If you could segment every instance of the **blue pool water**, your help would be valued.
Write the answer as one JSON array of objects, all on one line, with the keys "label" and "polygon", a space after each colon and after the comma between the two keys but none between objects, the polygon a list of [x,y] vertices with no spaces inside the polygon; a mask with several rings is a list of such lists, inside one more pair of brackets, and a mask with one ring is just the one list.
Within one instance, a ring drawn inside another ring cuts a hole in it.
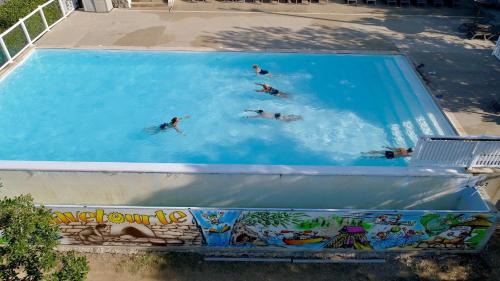
[{"label": "blue pool water", "polygon": [[[33,51],[29,58],[0,82],[0,160],[17,160],[128,162],[236,164],[337,165],[363,165],[400,166],[406,163],[403,159],[390,160],[365,158],[360,153],[372,150],[380,150],[384,146],[413,147],[421,134],[453,134],[452,129],[433,102],[404,57],[395,55],[295,54],[204,52],[148,52],[57,50],[41,50]],[[269,112],[301,115],[303,120],[290,123],[273,120],[243,118],[245,109],[262,109]],[[171,130],[151,135],[143,129],[169,121],[173,116],[192,116],[178,124],[185,136]],[[292,96],[288,100],[256,92],[255,82],[268,83]],[[255,62],[272,73],[271,77],[256,76],[251,67]]]}]

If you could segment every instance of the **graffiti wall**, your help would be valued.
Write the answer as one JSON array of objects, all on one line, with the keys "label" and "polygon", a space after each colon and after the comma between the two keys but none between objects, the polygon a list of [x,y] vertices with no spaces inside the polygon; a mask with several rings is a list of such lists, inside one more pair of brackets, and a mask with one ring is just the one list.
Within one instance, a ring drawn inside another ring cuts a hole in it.
[{"label": "graffiti wall", "polygon": [[87,208],[51,207],[53,211],[54,222],[61,226],[62,244],[77,245],[117,245],[188,246],[230,247],[243,248],[274,247],[296,249],[340,249],[363,250],[420,250],[424,249],[479,250],[489,237],[495,223],[495,215],[490,213],[428,212],[406,211],[399,212],[309,211],[282,211],[219,209],[169,209],[137,208],[133,209],[121,208]]},{"label": "graffiti wall", "polygon": [[61,244],[74,245],[99,245],[120,246],[127,245],[150,246],[185,245],[202,245],[202,236],[189,210],[170,210],[145,208],[137,209],[91,208],[55,208],[53,212],[54,223],[59,224],[61,231]]}]

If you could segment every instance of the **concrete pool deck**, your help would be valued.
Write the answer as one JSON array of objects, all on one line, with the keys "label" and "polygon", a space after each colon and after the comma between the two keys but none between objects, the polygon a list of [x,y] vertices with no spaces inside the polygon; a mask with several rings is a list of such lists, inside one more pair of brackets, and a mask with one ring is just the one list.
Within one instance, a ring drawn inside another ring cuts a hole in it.
[{"label": "concrete pool deck", "polygon": [[409,9],[377,7],[343,7],[346,5],[291,5],[211,3],[191,3],[180,2],[175,11],[170,13],[166,10],[137,10],[116,9],[108,14],[96,14],[76,11],[36,43],[37,48],[86,48],[172,50],[273,50],[311,52],[320,51],[358,51],[399,52],[407,54],[415,64],[424,63],[423,72],[434,95],[443,96],[437,101],[461,133],[470,135],[487,134],[500,135],[500,116],[488,107],[495,96],[498,100],[500,89],[500,61],[491,55],[494,44],[488,41],[467,40],[456,30],[460,23],[471,20],[474,10],[445,8]]}]

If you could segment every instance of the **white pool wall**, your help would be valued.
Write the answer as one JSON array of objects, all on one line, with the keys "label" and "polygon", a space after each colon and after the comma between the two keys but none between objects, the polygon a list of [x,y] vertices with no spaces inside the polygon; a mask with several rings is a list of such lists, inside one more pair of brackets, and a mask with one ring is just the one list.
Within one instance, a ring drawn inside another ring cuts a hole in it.
[{"label": "white pool wall", "polygon": [[[156,206],[260,208],[365,209],[405,209],[410,210],[423,209],[450,210],[457,209],[460,201],[462,189],[475,181],[472,177],[450,170],[432,170],[399,168],[374,169],[370,175],[365,169],[360,169],[356,175],[356,168],[352,167],[347,170],[324,167],[322,171],[312,166],[308,168],[263,166],[249,167],[244,166],[224,167],[186,165],[154,172],[130,171],[126,172],[112,171],[82,171],[70,170],[74,163],[68,163],[67,167],[62,166],[58,169],[24,169],[0,168],[1,183],[5,186],[0,189],[0,195],[11,196],[30,193],[38,204],[113,205]],[[215,172],[215,168],[220,168],[223,172]],[[240,169],[246,168],[245,173]]]}]

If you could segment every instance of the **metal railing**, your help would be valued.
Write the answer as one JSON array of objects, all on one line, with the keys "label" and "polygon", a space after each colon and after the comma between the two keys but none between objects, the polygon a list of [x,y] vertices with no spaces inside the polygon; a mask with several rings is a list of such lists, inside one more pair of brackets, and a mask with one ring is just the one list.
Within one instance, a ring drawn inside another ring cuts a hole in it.
[{"label": "metal railing", "polygon": [[18,22],[0,34],[0,70],[1,70],[10,64],[35,42],[40,38],[54,26],[65,18],[75,10],[75,4],[73,0],[50,0],[37,8],[25,17],[18,20]]},{"label": "metal railing", "polygon": [[489,136],[473,137],[443,137],[425,136],[420,138],[410,161],[411,166],[449,167],[484,168],[484,167],[493,168],[500,168],[500,137]]},{"label": "metal railing", "polygon": [[496,43],[496,46],[493,52],[493,56],[494,54],[499,60],[500,58],[500,38],[499,38]]}]

